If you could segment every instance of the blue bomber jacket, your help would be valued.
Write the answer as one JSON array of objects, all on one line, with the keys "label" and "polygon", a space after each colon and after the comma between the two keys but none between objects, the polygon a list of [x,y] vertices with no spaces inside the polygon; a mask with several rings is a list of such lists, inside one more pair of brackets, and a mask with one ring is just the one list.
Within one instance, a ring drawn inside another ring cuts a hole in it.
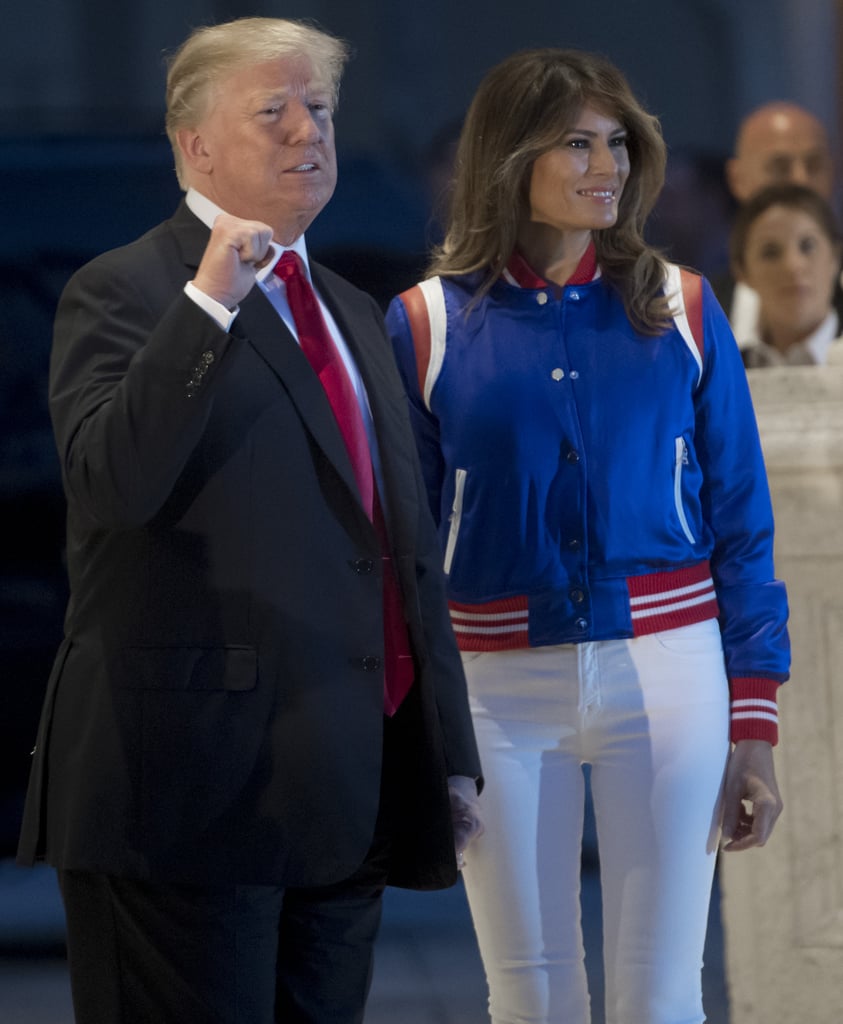
[{"label": "blue bomber jacket", "polygon": [[635,332],[617,291],[599,276],[580,285],[522,287],[507,273],[478,304],[471,304],[478,277],[431,278],[393,300],[386,317],[407,392],[430,500],[444,553],[452,621],[461,650],[487,651],[638,636],[719,617],[732,702],[732,738],[777,739],[776,691],[790,671],[785,585],[774,578],[772,509],[758,434],[743,364],[726,318],[705,281],[697,278],[699,327],[690,328],[677,266],[666,266],[666,289],[673,305],[674,326],[656,337]]}]

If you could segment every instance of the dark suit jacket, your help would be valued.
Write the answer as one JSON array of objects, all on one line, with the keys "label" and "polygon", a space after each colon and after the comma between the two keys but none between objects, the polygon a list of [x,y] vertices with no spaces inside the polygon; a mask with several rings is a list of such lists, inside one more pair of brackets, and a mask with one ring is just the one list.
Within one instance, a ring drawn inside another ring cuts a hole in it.
[{"label": "dark suit jacket", "polygon": [[[321,884],[344,878],[362,862],[373,834],[381,781],[383,657],[381,562],[376,533],[359,503],[349,460],[323,390],[298,346],[257,286],[245,300],[229,334],[182,294],[204,251],[209,232],[182,203],[174,217],[129,246],[105,254],[82,269],[67,286],[57,313],[49,397],[68,501],[67,557],[71,588],[66,631],[46,693],[18,856],[25,864],[40,856],[59,866],[171,881]],[[395,719],[391,780],[401,782],[392,883],[417,887],[446,886],[456,877],[445,776],[480,773],[459,658],[447,616],[438,545],[427,508],[402,389],[378,309],[372,299],[326,269],[313,266],[313,278],[345,335],[366,384],[381,451],[390,536],[417,666],[416,685]]]}]

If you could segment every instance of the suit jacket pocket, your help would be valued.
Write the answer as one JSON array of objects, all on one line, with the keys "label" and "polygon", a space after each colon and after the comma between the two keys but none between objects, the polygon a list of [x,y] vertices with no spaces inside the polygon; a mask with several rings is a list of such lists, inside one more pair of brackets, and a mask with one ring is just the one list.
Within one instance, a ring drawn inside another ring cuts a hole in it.
[{"label": "suit jacket pocket", "polygon": [[140,745],[136,773],[139,820],[139,845],[152,863],[180,845],[191,842],[238,803],[256,769],[273,702],[272,686],[259,686],[257,649],[246,646],[212,647],[149,647],[124,648],[127,694],[136,709]]},{"label": "suit jacket pocket", "polygon": [[257,650],[247,645],[230,645],[223,647],[179,647],[133,646],[124,649],[124,678],[128,689],[189,691],[247,691],[255,688],[257,677]]}]

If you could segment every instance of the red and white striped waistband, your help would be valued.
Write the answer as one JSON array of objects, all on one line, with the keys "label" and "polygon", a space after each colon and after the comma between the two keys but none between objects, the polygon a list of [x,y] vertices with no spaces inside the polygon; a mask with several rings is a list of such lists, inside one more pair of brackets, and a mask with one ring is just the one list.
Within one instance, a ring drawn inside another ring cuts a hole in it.
[{"label": "red and white striped waistband", "polygon": [[529,646],[528,624],[529,620],[528,598],[523,595],[480,604],[463,604],[450,601],[449,607],[453,629],[460,649],[466,651],[492,651],[524,648]]},{"label": "red and white striped waistband", "polygon": [[[708,561],[689,567],[626,578],[633,637],[676,628],[717,617],[719,610]],[[529,647],[529,599],[525,594],[479,604],[448,602],[452,624],[460,650],[477,652],[508,650]]]},{"label": "red and white striped waistband", "polygon": [[627,578],[633,635],[639,636],[676,628],[717,617],[719,610],[709,565],[706,561],[691,567]]}]

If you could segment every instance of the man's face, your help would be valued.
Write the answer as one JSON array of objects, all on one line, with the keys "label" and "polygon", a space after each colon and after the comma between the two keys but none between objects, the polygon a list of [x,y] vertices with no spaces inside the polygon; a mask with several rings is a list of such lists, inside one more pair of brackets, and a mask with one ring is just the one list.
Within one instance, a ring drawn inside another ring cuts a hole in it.
[{"label": "man's face", "polygon": [[738,201],[743,202],[768,185],[789,183],[800,184],[810,188],[827,200],[831,198],[833,187],[833,167],[826,134],[821,124],[811,115],[796,108],[781,107],[757,112],[748,119],[739,136],[736,155],[727,164],[727,177],[731,190]]},{"label": "man's face", "polygon": [[287,245],[302,233],[330,200],[336,184],[337,172],[333,123],[333,98],[329,83],[319,79],[307,57],[283,58],[234,71],[217,85],[212,94],[208,114],[190,136],[190,182],[226,212],[242,219],[262,221],[272,227],[276,241]]}]

